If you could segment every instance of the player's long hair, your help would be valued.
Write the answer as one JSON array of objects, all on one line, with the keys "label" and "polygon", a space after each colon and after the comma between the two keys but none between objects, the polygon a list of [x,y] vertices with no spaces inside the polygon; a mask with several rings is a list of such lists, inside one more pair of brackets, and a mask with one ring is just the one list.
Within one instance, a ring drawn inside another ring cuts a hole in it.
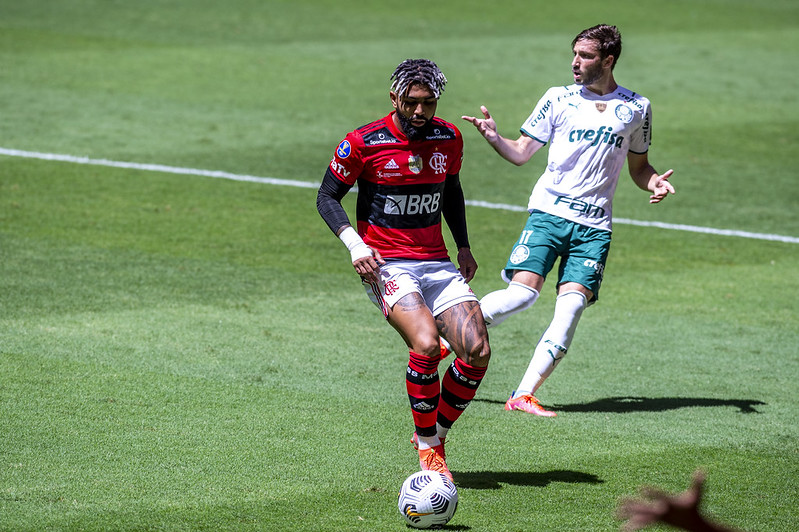
[{"label": "player's long hair", "polygon": [[613,56],[614,60],[611,69],[615,68],[621,54],[622,48],[622,42],[621,35],[617,27],[605,24],[599,24],[582,31],[576,36],[572,42],[572,49],[578,40],[593,40],[598,42],[598,48],[602,59],[608,56]]},{"label": "player's long hair", "polygon": [[390,78],[393,82],[390,89],[400,96],[404,96],[413,84],[421,84],[429,88],[433,93],[435,98],[439,98],[444,89],[447,79],[436,64],[432,61],[425,59],[407,59],[399,64]]}]

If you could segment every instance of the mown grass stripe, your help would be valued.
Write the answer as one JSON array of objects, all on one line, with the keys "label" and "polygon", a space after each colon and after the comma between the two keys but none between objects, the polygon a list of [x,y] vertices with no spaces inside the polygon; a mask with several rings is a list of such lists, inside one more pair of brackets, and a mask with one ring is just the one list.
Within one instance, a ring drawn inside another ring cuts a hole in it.
[{"label": "mown grass stripe", "polygon": [[[238,174],[222,171],[187,168],[156,164],[126,162],[69,155],[18,150],[0,147],[0,155],[83,164],[168,173],[199,176],[272,185],[314,189],[318,188],[319,183],[297,180],[293,180]],[[624,218],[614,218],[614,224],[631,225],[700,233],[799,244],[799,237],[706,227],[650,221],[642,221]],[[470,206],[515,212],[525,212],[526,207],[507,204],[500,204],[468,199],[465,203]]]}]

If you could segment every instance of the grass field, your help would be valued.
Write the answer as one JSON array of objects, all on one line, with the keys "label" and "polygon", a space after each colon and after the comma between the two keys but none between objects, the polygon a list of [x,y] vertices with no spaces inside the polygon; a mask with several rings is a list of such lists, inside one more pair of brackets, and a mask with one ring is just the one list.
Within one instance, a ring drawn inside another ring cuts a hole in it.
[{"label": "grass field", "polygon": [[[400,60],[423,56],[436,60],[450,79],[438,115],[453,122],[487,104],[504,134],[513,135],[546,87],[569,82],[570,40],[579,30],[601,21],[619,25],[626,45],[615,77],[654,102],[654,141],[649,158],[659,170],[673,169],[677,194],[654,208],[624,173],[614,208],[618,218],[790,237],[781,242],[618,223],[600,302],[585,313],[568,357],[542,389],[539,398],[560,413],[556,419],[537,419],[501,408],[551,315],[554,291],[549,286],[533,309],[492,331],[493,362],[475,400],[450,434],[448,460],[459,489],[460,505],[449,531],[610,531],[618,529],[615,504],[645,483],[680,492],[699,466],[708,472],[705,510],[746,532],[799,530],[799,312],[799,192],[799,114],[792,76],[798,68],[799,4],[789,1],[576,2],[553,4],[513,0],[493,6],[471,0],[405,3],[309,1],[0,1],[0,148],[215,171],[316,183],[343,134],[388,112],[388,76]],[[363,294],[344,249],[316,214],[314,189],[0,154],[0,530],[259,530],[406,531],[396,509],[396,490],[419,465],[408,439],[413,429],[403,379],[408,351]],[[502,161],[468,124],[462,123],[466,149],[462,178],[468,200],[522,206],[546,161],[542,153],[521,169]],[[479,296],[502,286],[498,274],[524,221],[523,212],[469,207],[470,236],[480,269],[472,286]]]}]

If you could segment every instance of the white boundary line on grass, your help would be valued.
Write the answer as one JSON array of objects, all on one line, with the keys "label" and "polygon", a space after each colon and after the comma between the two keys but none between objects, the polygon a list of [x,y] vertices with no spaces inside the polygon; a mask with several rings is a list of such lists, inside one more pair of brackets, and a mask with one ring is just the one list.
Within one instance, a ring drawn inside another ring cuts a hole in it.
[{"label": "white boundary line on grass", "polygon": [[[642,221],[624,218],[613,217],[613,224],[630,225],[648,227],[654,227],[671,230],[676,230],[708,234],[724,236],[730,236],[772,241],[778,241],[788,243],[799,243],[799,238],[773,234],[767,234],[733,230],[719,229],[706,227],[681,224],[674,224],[652,221]],[[467,204],[479,207],[512,211],[526,212],[528,208],[524,207],[504,204],[493,204],[488,202],[467,200]]]},{"label": "white boundary line on grass", "polygon": [[[178,167],[156,164],[147,164],[115,161],[68,155],[36,152],[11,149],[0,147],[0,155],[92,165],[176,174],[190,175],[282,186],[317,189],[320,184],[304,181],[280,179],[276,178],[237,174],[226,172]],[[622,218],[614,218],[613,223],[693,232],[724,236],[729,236],[799,244],[799,238],[773,234],[766,234],[669,223],[640,221]],[[507,204],[499,204],[467,199],[466,204],[470,206],[516,212],[526,212],[526,207]]]}]

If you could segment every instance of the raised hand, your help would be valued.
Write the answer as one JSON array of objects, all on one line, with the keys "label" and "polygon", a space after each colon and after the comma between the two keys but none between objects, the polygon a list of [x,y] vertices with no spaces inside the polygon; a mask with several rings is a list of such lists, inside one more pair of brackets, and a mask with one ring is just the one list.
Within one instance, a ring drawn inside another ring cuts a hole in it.
[{"label": "raised hand", "polygon": [[462,116],[462,119],[472,123],[484,137],[490,142],[495,141],[498,135],[496,123],[485,106],[481,106],[481,111],[484,117],[483,119],[472,116]]}]

